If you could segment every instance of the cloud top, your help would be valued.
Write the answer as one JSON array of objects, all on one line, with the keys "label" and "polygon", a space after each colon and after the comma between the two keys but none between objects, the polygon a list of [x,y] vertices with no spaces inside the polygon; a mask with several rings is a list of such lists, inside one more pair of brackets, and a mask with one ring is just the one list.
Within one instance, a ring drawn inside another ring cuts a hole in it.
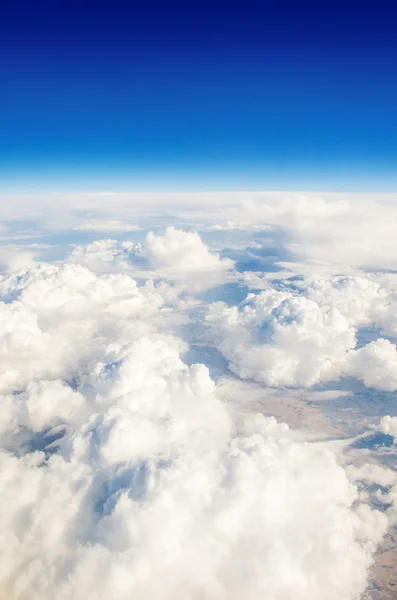
[{"label": "cloud top", "polygon": [[[192,357],[186,338],[208,354],[222,352],[237,383],[254,380],[258,411],[266,387],[296,387],[295,400],[304,387],[310,398],[328,401],[347,392],[309,390],[312,386],[348,376],[380,390],[397,390],[397,351],[392,338],[395,327],[396,290],[377,274],[289,276],[279,280],[265,279],[264,274],[237,273],[233,261],[204,243],[197,232],[172,227],[149,232],[143,241],[105,239],[75,246],[67,259],[15,268],[0,277],[0,593],[11,600],[92,599],[185,600],[259,600],[358,600],[366,588],[369,570],[378,546],[395,515],[396,473],[375,463],[352,464],[348,440],[324,441],[324,432],[298,433],[274,418],[247,408],[243,385],[235,385],[237,399],[230,403],[222,392],[222,380],[212,379],[209,368]],[[255,208],[271,224],[296,220],[300,231],[350,214],[351,204],[317,200],[313,212],[304,197],[295,206],[288,199],[277,208],[265,203]],[[225,282],[263,284],[237,305],[215,302],[207,306],[205,290]],[[395,417],[387,416],[380,423],[379,430],[396,437]],[[364,328],[376,328],[374,339],[362,339]],[[389,501],[388,510],[375,510],[372,500],[377,493],[378,506]],[[383,486],[369,497],[363,485]]]}]

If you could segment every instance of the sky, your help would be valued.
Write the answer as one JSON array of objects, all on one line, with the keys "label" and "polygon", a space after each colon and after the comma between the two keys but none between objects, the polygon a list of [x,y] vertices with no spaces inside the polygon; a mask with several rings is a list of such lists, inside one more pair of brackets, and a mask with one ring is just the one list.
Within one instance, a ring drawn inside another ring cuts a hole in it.
[{"label": "sky", "polygon": [[337,7],[334,3],[231,3],[226,7],[216,3],[176,3],[62,2],[9,3],[3,8],[0,29],[0,193],[43,191],[282,189],[346,191],[395,191],[397,187],[397,62],[396,18],[393,9],[372,3],[370,8]]},{"label": "sky", "polygon": [[395,15],[377,3],[359,10],[323,3],[211,3],[63,1],[21,3],[13,0],[0,12],[0,506],[0,597],[9,600],[242,600],[370,600],[395,598],[397,533],[397,104]]}]

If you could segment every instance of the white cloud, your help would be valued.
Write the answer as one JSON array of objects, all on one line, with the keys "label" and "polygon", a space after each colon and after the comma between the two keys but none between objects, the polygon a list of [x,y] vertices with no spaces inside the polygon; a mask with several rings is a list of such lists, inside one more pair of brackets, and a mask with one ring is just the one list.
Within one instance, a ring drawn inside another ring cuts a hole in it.
[{"label": "white cloud", "polygon": [[204,290],[219,284],[225,281],[227,271],[233,269],[233,262],[229,259],[221,259],[217,253],[211,252],[203,242],[197,232],[190,232],[168,227],[163,234],[156,234],[149,232],[144,243],[120,242],[113,240],[102,240],[94,242],[86,246],[76,246],[73,251],[70,260],[77,263],[85,264],[96,271],[111,270],[129,271],[136,276],[167,279],[187,287],[191,292]]},{"label": "white cloud", "polygon": [[185,281],[194,288],[210,287],[224,281],[226,271],[233,267],[233,262],[229,259],[220,259],[216,253],[210,252],[196,232],[187,232],[168,227],[163,235],[156,235],[151,232],[148,233],[146,241],[147,254],[153,265],[164,272],[168,278],[180,281]]},{"label": "white cloud", "polygon": [[381,419],[379,429],[382,433],[393,436],[395,443],[397,440],[397,417],[392,417],[389,415],[387,415]]},{"label": "white cloud", "polygon": [[[41,452],[17,457],[5,452],[0,453],[0,495],[3,507],[0,522],[5,552],[2,558],[0,580],[7,597],[36,598],[94,598],[188,598],[256,598],[264,593],[270,599],[294,597],[304,599],[356,598],[364,588],[372,554],[385,529],[386,518],[375,511],[354,508],[357,493],[331,451],[317,445],[293,442],[286,427],[271,419],[253,415],[238,425],[238,434],[224,406],[215,398],[215,388],[204,366],[185,367],[171,341],[145,337],[118,351],[123,358],[103,366],[89,378],[94,401],[92,417],[59,443],[60,449],[47,459]],[[47,401],[42,404],[42,417],[48,418]],[[102,412],[97,414],[97,402],[102,403]],[[37,392],[30,390],[30,403]]]},{"label": "white cloud", "polygon": [[[247,598],[318,600],[355,600],[364,590],[373,555],[388,525],[386,516],[359,502],[357,490],[328,443],[313,443],[297,437],[286,425],[256,413],[236,413],[220,400],[207,368],[197,363],[189,367],[179,358],[187,346],[170,332],[170,311],[152,284],[139,287],[129,275],[96,275],[84,267],[73,263],[39,264],[31,270],[1,278],[0,352],[3,390],[0,414],[0,505],[0,590],[10,600],[109,598],[116,600],[143,599],[206,598],[216,600]],[[337,363],[340,344],[349,348],[354,342],[354,332],[337,309],[323,310],[314,301],[274,290],[249,299],[241,311],[220,312],[239,332],[268,337],[268,330],[256,331],[259,324],[274,315],[273,332],[299,378],[312,378],[311,367],[322,373],[324,369],[309,352],[330,353]],[[173,237],[153,241],[151,251],[163,268],[182,255],[180,242]],[[197,269],[213,270],[215,264],[194,238],[189,238]],[[310,368],[295,365],[287,347],[296,335],[298,350],[307,351]]]},{"label": "white cloud", "polygon": [[105,220],[101,220],[85,223],[81,225],[77,225],[74,229],[77,231],[109,232],[130,232],[139,231],[142,229],[135,224],[130,224],[122,221],[114,220],[110,221],[106,219]]},{"label": "white cloud", "polygon": [[152,286],[138,287],[135,281],[126,275],[104,275],[99,277],[80,265],[66,264],[41,264],[30,270],[0,279],[0,297],[9,303],[0,302],[0,390],[20,389],[30,381],[42,378],[66,378],[71,376],[79,369],[88,368],[89,362],[101,349],[106,340],[107,330],[117,330],[120,336],[132,329],[138,332],[148,327],[145,323],[149,318],[154,318],[165,302]]},{"label": "white cloud", "polygon": [[397,472],[376,464],[367,463],[359,467],[351,466],[347,467],[347,472],[350,478],[354,481],[363,481],[371,484],[374,483],[384,487],[389,487],[397,483]]},{"label": "white cloud", "polygon": [[390,295],[387,290],[381,288],[379,284],[375,280],[364,276],[348,277],[340,277],[325,278],[313,280],[307,279],[302,286],[307,296],[322,305],[331,305],[337,308],[349,321],[353,326],[358,327],[367,326],[377,321],[379,314],[384,306],[389,300]]},{"label": "white cloud", "polygon": [[348,353],[356,344],[355,332],[347,320],[337,309],[323,308],[313,301],[301,296],[271,290],[248,296],[247,300],[239,307],[228,307],[222,303],[215,304],[210,309],[207,319],[212,326],[212,334],[218,342],[218,347],[230,362],[230,368],[241,377],[254,379],[272,386],[310,386],[321,381],[327,381],[339,377]]},{"label": "white cloud", "polygon": [[356,350],[356,328],[381,323],[390,331],[393,327],[395,301],[393,293],[383,289],[374,281],[361,277],[349,278],[336,277],[331,279],[308,280],[294,281],[297,291],[282,287],[278,290],[266,282],[266,289],[258,294],[249,294],[246,300],[239,305],[230,307],[223,303],[216,303],[209,307],[207,318],[210,328],[209,335],[229,362],[231,370],[244,379],[254,379],[270,386],[300,386],[307,387],[345,376],[353,376],[360,379],[369,387],[390,391],[397,389],[397,347],[386,339],[380,338]]},{"label": "white cloud", "polygon": [[134,193],[52,194],[32,196],[4,195],[0,197],[0,218],[6,218],[9,225],[11,219],[19,219],[21,214],[26,216],[33,213],[40,232],[74,229],[97,221],[96,215],[100,215],[100,222],[149,222],[149,227],[169,224],[171,214],[174,218],[174,223],[182,227],[188,223],[207,229],[212,227],[230,230],[234,225],[252,231],[271,226],[276,236],[280,235],[285,248],[295,259],[305,263],[326,265],[332,270],[337,264],[343,273],[347,269],[368,267],[382,269],[396,269],[397,243],[394,226],[397,216],[397,199],[395,194],[374,194],[279,192],[227,192],[175,193]]},{"label": "white cloud", "polygon": [[25,391],[1,396],[0,411],[0,431],[3,437],[3,444],[12,442],[11,434],[20,433],[21,428],[34,433],[52,429],[56,427],[73,425],[87,416],[85,397],[61,380],[41,380],[37,382],[32,381],[28,384]]},{"label": "white cloud", "polygon": [[[296,386],[299,390],[275,390],[275,401],[290,393],[296,407],[306,398],[317,403],[314,424],[323,424],[320,402],[344,396],[350,401],[349,392],[338,390],[309,390],[310,386],[346,376],[358,377],[365,385],[385,390],[397,389],[397,351],[390,339],[397,331],[397,286],[391,274],[364,273],[360,267],[396,267],[395,198],[299,194],[238,194],[213,195],[85,195],[74,205],[43,198],[41,230],[122,231],[134,221],[153,229],[141,244],[106,239],[75,247],[67,261],[35,264],[33,256],[15,255],[0,283],[0,550],[0,594],[11,600],[147,599],[270,600],[357,600],[365,589],[369,569],[389,522],[397,520],[396,472],[374,463],[350,464],[353,458],[367,459],[370,451],[349,451],[349,440],[325,441],[333,430],[293,431],[285,424],[255,412],[274,393],[265,386]],[[228,378],[235,385],[228,395],[225,380],[213,383],[206,366],[182,362],[187,346],[178,335],[203,338],[200,320],[206,308],[200,292],[227,281],[241,281],[263,292],[251,295],[238,307],[215,302],[207,312],[211,340],[238,376],[261,383]],[[212,249],[211,234],[233,242],[235,233],[246,229],[246,240],[257,250],[263,228],[269,238],[263,247],[281,249],[290,272],[235,274],[233,262]],[[358,328],[379,327],[383,337],[357,349]],[[396,437],[395,417],[384,417],[378,429]],[[17,198],[14,204],[0,204],[0,213],[23,214]],[[372,508],[371,494],[389,506],[383,513]],[[370,483],[389,488],[372,494],[359,489]],[[207,246],[192,228],[201,226],[206,232]],[[177,225],[157,232],[172,221]]]},{"label": "white cloud", "polygon": [[397,389],[397,351],[396,346],[385,339],[381,338],[350,354],[349,359],[349,373],[354,376],[362,379],[366,386],[388,391],[393,391]]},{"label": "white cloud", "polygon": [[339,312],[345,316],[353,327],[360,328],[374,326],[380,328],[386,335],[397,337],[397,293],[394,282],[385,274],[376,273],[372,274],[362,273],[351,275],[333,275],[325,272],[317,273],[315,267],[311,265],[306,265],[307,272],[301,277],[297,277],[293,271],[284,271],[260,274],[251,272],[243,272],[241,277],[245,285],[249,288],[259,290],[269,290],[281,280],[281,285],[287,286],[293,284],[302,295],[316,302],[319,306],[337,308]]},{"label": "white cloud", "polygon": [[[372,499],[382,503],[385,507],[384,514],[388,517],[390,526],[397,526],[397,471],[382,466],[378,464],[366,463],[358,467],[352,465],[348,466],[346,471],[350,479],[355,483],[364,483],[368,485],[360,492],[360,497],[370,503]],[[374,491],[373,486],[379,486]],[[367,491],[369,486],[372,487]],[[386,430],[387,428],[387,420],[386,422]]]},{"label": "white cloud", "polygon": [[0,272],[11,273],[20,270],[26,269],[34,266],[37,252],[33,247],[28,249],[13,244],[1,245]]},{"label": "white cloud", "polygon": [[376,274],[372,276],[362,274],[357,276],[337,276],[329,278],[306,278],[300,286],[306,295],[321,305],[330,305],[337,308],[349,321],[355,327],[365,327],[374,325],[380,328],[388,335],[395,336],[397,332],[397,295],[396,290],[384,287],[380,283],[382,279]]},{"label": "white cloud", "polygon": [[142,265],[147,266],[143,248],[141,244],[127,241],[118,241],[110,239],[101,239],[85,245],[75,245],[69,258],[69,261],[87,266],[94,271],[100,273],[112,271],[124,271],[132,268],[130,262],[134,263],[142,263]]}]

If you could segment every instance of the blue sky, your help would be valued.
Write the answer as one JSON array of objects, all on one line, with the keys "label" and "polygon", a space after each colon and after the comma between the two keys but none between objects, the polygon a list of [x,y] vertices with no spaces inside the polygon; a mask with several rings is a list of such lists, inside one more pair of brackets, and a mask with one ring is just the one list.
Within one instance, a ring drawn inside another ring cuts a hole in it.
[{"label": "blue sky", "polygon": [[64,2],[6,6],[0,25],[0,191],[115,189],[311,189],[396,191],[397,185],[397,41],[395,31],[396,16],[378,3],[367,9],[296,3],[270,8],[263,3],[240,3],[236,5],[151,3],[139,8],[136,3]]}]

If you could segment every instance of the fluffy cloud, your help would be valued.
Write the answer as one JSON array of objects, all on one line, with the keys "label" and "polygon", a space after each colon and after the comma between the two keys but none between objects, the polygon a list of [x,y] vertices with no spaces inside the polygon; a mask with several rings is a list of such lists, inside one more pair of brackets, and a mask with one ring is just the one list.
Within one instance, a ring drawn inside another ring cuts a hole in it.
[{"label": "fluffy cloud", "polygon": [[146,239],[148,257],[154,265],[165,270],[170,278],[187,278],[189,282],[194,283],[195,278],[200,277],[216,282],[223,279],[225,271],[233,267],[233,262],[229,259],[220,259],[218,255],[210,252],[196,232],[187,232],[168,227],[163,236],[149,232]]},{"label": "fluffy cloud", "polygon": [[241,277],[245,285],[249,288],[259,290],[271,290],[273,284],[280,280],[287,289],[289,284],[299,290],[301,294],[317,303],[319,306],[335,308],[349,320],[350,325],[358,329],[373,326],[378,327],[386,335],[397,337],[397,292],[394,285],[383,275],[379,273],[370,275],[362,273],[358,275],[344,275],[330,276],[328,272],[321,275],[314,276],[312,267],[307,266],[308,273],[303,277],[297,277],[296,273],[285,271],[265,274],[249,272],[242,273]]},{"label": "fluffy cloud", "polygon": [[263,291],[257,294],[251,294],[238,306],[230,307],[220,302],[209,307],[207,321],[210,326],[210,337],[229,361],[231,370],[243,378],[256,380],[271,386],[301,386],[306,387],[336,379],[342,376],[353,376],[360,379],[369,387],[390,391],[397,389],[397,347],[386,339],[380,338],[356,350],[358,328],[373,325],[383,325],[389,332],[394,330],[394,310],[396,306],[394,292],[381,288],[377,282],[365,277],[336,277],[331,278],[294,280],[292,286],[284,285],[276,289],[267,281]]},{"label": "fluffy cloud", "polygon": [[348,351],[354,348],[356,342],[354,329],[350,327],[346,318],[336,309],[324,309],[314,302],[304,297],[272,291],[265,291],[257,295],[251,295],[238,307],[228,307],[221,303],[213,305],[210,309],[207,319],[212,326],[215,337],[219,340],[219,348],[229,361],[231,369],[241,377],[255,379],[272,386],[309,386],[318,382],[332,379],[339,374]]},{"label": "fluffy cloud", "polygon": [[390,435],[393,437],[395,442],[397,441],[397,417],[392,417],[389,415],[387,415],[381,419],[379,428],[381,432],[385,434]]},{"label": "fluffy cloud", "polygon": [[1,396],[0,419],[0,430],[3,436],[10,432],[15,433],[23,428],[33,433],[37,433],[51,429],[58,426],[69,425],[83,418],[86,405],[85,399],[82,394],[73,389],[62,380],[49,380],[31,381],[24,392]]},{"label": "fluffy cloud", "polygon": [[[356,199],[314,195],[229,194],[216,199],[211,195],[166,199],[181,227],[194,224],[199,231],[204,213],[207,247],[197,233],[169,227],[162,233],[148,233],[143,242],[102,240],[75,247],[66,261],[36,264],[25,256],[9,263],[9,273],[0,278],[0,595],[12,600],[147,599],[270,600],[358,600],[364,591],[373,557],[389,523],[397,521],[397,473],[367,460],[369,452],[349,448],[349,441],[324,441],[330,431],[293,431],[285,424],[257,413],[269,385],[306,387],[351,375],[378,389],[397,390],[397,351],[391,339],[396,334],[397,294],[391,275],[357,272],[357,266],[392,267],[395,263],[394,207],[378,199],[358,205]],[[277,248],[277,255],[301,260],[279,275],[241,273],[241,281],[263,292],[249,295],[238,307],[215,302],[207,312],[210,351],[221,350],[236,376],[260,383],[243,382],[229,374],[236,394],[228,396],[203,364],[188,364],[188,346],[179,336],[203,333],[200,320],[206,309],[200,292],[222,282],[238,280],[232,262],[211,249],[211,235],[228,240],[245,228],[247,242],[259,252],[265,230],[267,248]],[[71,229],[123,232],[125,222],[145,222],[135,214],[156,215],[157,200],[144,197],[135,205],[127,195],[106,224],[105,196],[83,199],[78,223],[59,202],[59,216],[51,213],[44,227]],[[379,327],[383,336],[359,348],[360,327]],[[329,401],[348,391],[307,391],[308,400]],[[396,437],[395,417],[383,417],[379,429]],[[376,251],[366,243],[370,230],[376,237]],[[156,218],[151,227],[169,224],[169,217]],[[302,390],[293,390],[296,406],[302,401]],[[96,220],[92,206],[102,210],[103,221]],[[276,399],[290,392],[276,390]],[[375,498],[383,512],[373,509]],[[246,392],[252,386],[251,402]]]},{"label": "fluffy cloud", "polygon": [[84,231],[107,232],[126,232],[139,231],[142,229],[140,227],[134,224],[129,224],[121,221],[115,220],[110,221],[106,219],[102,221],[101,220],[90,222],[75,227],[75,231]]},{"label": "fluffy cloud", "polygon": [[353,327],[365,327],[374,325],[382,329],[387,335],[396,336],[397,332],[397,294],[395,290],[386,288],[381,285],[377,276],[360,276],[337,276],[329,278],[321,278],[315,279],[307,278],[299,285],[306,295],[321,305],[330,305],[337,308],[349,321]]},{"label": "fluffy cloud", "polygon": [[[180,357],[187,345],[170,331],[174,328],[173,313],[152,283],[139,287],[128,274],[97,275],[81,265],[70,263],[46,264],[1,279],[0,351],[2,375],[0,414],[0,591],[9,600],[126,598],[235,600],[242,597],[253,600],[265,595],[270,600],[335,600],[355,600],[363,592],[374,553],[388,525],[386,516],[359,501],[358,490],[329,444],[298,439],[285,424],[259,414],[233,411],[220,399],[207,367],[200,364],[186,365]],[[237,343],[276,341],[289,367],[277,377],[293,377],[306,381],[332,371],[345,351],[354,346],[355,336],[345,317],[337,309],[327,310],[309,299],[274,290],[250,298],[240,309],[214,308]],[[179,260],[180,243],[172,250],[167,237],[151,242],[150,259],[165,269]],[[290,348],[296,339],[310,366],[295,363]],[[203,251],[197,264],[211,272],[217,264]],[[188,244],[197,247],[195,235]]]},{"label": "fluffy cloud", "polygon": [[312,280],[307,278],[302,285],[306,295],[321,305],[331,305],[338,309],[349,321],[353,327],[358,327],[367,326],[377,321],[382,313],[382,309],[389,301],[390,294],[384,289],[382,289],[378,282],[365,276],[345,277],[340,277],[324,278]]},{"label": "fluffy cloud", "polygon": [[[360,493],[360,499],[367,502],[372,502],[381,503],[384,508],[384,513],[388,518],[391,526],[397,526],[397,471],[387,468],[375,463],[365,463],[358,467],[351,465],[347,466],[347,473],[349,478],[357,485],[362,487],[363,483],[366,484]],[[388,424],[386,416],[385,429],[388,429]],[[381,421],[381,431],[383,428]]]},{"label": "fluffy cloud", "polygon": [[138,287],[135,281],[126,275],[111,275],[97,276],[82,266],[70,264],[40,264],[27,271],[0,279],[0,297],[6,302],[0,302],[0,391],[24,388],[31,380],[43,378],[70,378],[80,369],[87,369],[94,356],[100,354],[109,334],[123,336],[123,332],[138,332],[151,327],[148,319],[154,319],[164,303],[163,299],[151,285]]},{"label": "fluffy cloud", "polygon": [[397,473],[394,471],[376,464],[367,463],[358,467],[350,466],[347,470],[349,477],[355,481],[363,481],[371,484],[375,483],[383,487],[389,487],[396,483],[397,483]]},{"label": "fluffy cloud", "polygon": [[388,391],[393,391],[397,389],[397,351],[396,346],[385,339],[380,338],[350,354],[349,359],[349,374],[361,379],[366,386]]},{"label": "fluffy cloud", "polygon": [[214,286],[223,282],[227,271],[233,268],[233,262],[229,259],[221,259],[218,254],[211,252],[203,242],[197,232],[187,232],[169,226],[162,235],[149,232],[144,243],[120,242],[113,240],[103,240],[94,242],[86,246],[76,246],[69,260],[87,265],[95,270],[128,270],[136,275],[154,278],[164,278],[178,283],[188,287],[189,291],[200,291]]},{"label": "fluffy cloud", "polygon": [[[388,523],[385,516],[375,511],[356,507],[357,492],[331,451],[319,445],[293,442],[287,427],[272,419],[253,415],[236,425],[216,395],[206,368],[197,364],[189,368],[179,360],[176,341],[155,336],[142,338],[115,351],[115,362],[98,364],[78,394],[84,393],[89,414],[66,436],[56,441],[55,452],[28,452],[19,457],[5,450],[0,453],[0,494],[3,508],[0,518],[3,552],[0,573],[1,588],[9,598],[102,598],[201,598],[257,598],[265,593],[268,599],[291,598],[311,599],[357,598],[364,588],[371,557]],[[68,392],[57,384],[45,384],[27,391],[35,425],[53,423],[47,400],[54,394],[54,415]],[[62,416],[65,421],[75,421],[72,410]],[[81,396],[72,409],[80,410]]]},{"label": "fluffy cloud", "polygon": [[122,241],[120,242],[110,239],[97,240],[87,245],[75,245],[69,259],[70,262],[80,264],[88,267],[95,272],[103,273],[104,272],[129,270],[133,264],[137,269],[140,266],[148,268],[149,265],[146,259],[142,244],[128,241]]}]

